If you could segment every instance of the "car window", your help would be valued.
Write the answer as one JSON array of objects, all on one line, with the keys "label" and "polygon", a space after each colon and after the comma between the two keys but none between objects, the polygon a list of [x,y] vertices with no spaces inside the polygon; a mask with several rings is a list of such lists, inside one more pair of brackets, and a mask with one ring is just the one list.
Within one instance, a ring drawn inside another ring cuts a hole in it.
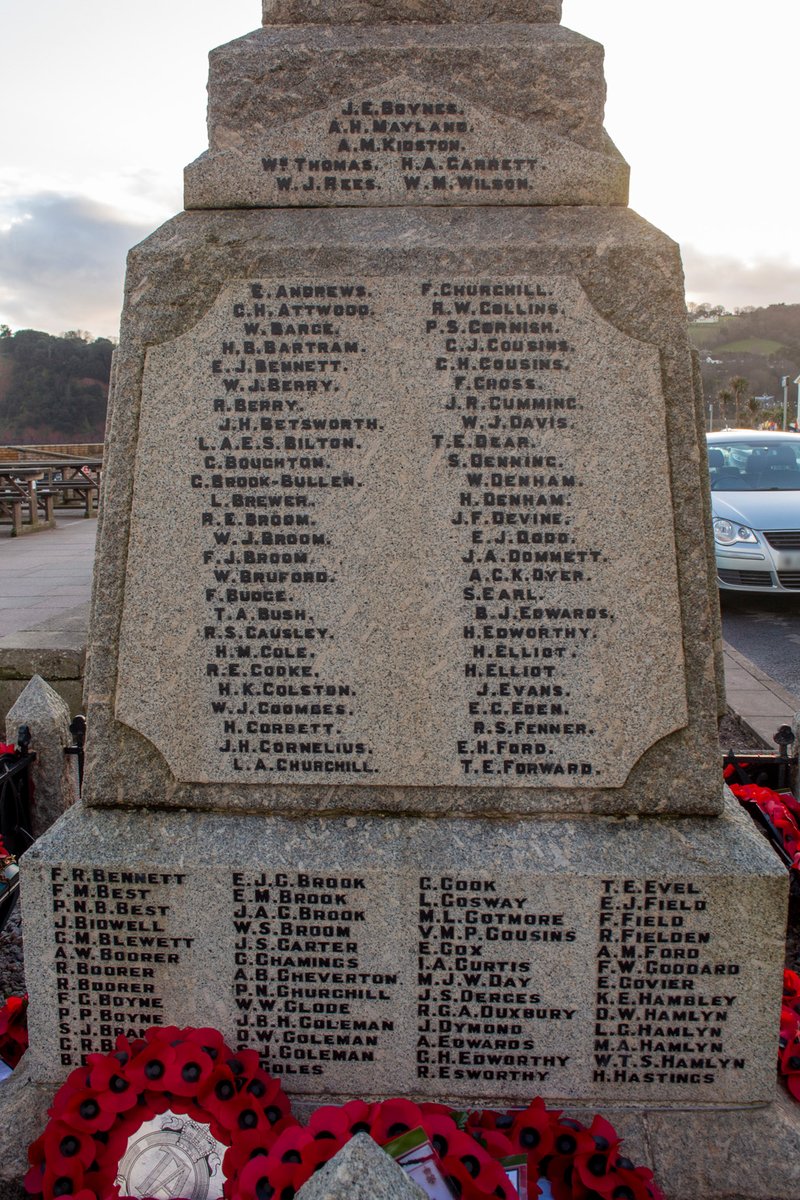
[{"label": "car window", "polygon": [[708,453],[712,491],[749,491],[800,490],[800,440],[759,440],[754,436],[753,440],[724,442],[718,441],[708,445]]}]

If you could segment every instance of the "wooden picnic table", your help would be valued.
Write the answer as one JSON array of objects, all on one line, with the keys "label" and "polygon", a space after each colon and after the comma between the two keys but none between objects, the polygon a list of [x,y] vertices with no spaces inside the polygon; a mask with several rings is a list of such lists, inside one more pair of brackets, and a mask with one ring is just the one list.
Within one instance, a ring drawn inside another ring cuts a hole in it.
[{"label": "wooden picnic table", "polygon": [[[62,506],[73,504],[76,500],[84,505],[86,518],[96,515],[101,479],[102,458],[68,459],[51,459],[0,461],[0,513],[11,518],[13,536],[53,527],[55,523],[54,507],[57,496]],[[29,520],[23,523],[23,507],[28,510]]]}]

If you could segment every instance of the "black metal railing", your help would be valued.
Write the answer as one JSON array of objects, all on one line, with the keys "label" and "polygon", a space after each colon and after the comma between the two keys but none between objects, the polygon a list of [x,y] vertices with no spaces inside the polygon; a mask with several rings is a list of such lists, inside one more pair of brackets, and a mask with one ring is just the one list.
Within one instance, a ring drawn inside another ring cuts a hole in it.
[{"label": "black metal railing", "polygon": [[64,749],[65,755],[77,756],[79,783],[79,791],[82,791],[82,786],[84,770],[84,747],[86,735],[86,719],[81,715],[77,715],[68,727],[73,739],[73,745]]}]

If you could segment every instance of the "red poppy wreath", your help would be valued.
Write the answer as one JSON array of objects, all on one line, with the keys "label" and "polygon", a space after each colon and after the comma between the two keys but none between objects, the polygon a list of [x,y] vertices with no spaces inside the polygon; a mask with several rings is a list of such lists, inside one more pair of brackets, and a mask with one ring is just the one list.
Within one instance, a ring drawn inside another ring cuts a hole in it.
[{"label": "red poppy wreath", "polygon": [[281,1085],[259,1068],[257,1052],[247,1049],[231,1051],[218,1031],[208,1028],[152,1027],[144,1040],[117,1039],[114,1054],[89,1054],[86,1066],[74,1070],[56,1095],[46,1131],[29,1149],[30,1170],[25,1179],[26,1190],[47,1200],[69,1195],[74,1200],[124,1200],[131,1191],[141,1196],[171,1188],[171,1194],[208,1195],[211,1180],[222,1180],[222,1158],[236,1137],[269,1131],[275,1139],[284,1128],[296,1125]]},{"label": "red poppy wreath", "polygon": [[[598,1115],[588,1128],[535,1100],[524,1110],[459,1112],[442,1105],[398,1099],[369,1104],[361,1100],[315,1110],[305,1128],[290,1115],[288,1100],[278,1083],[259,1068],[255,1050],[231,1050],[216,1029],[152,1028],[144,1040],[117,1039],[115,1053],[88,1055],[87,1065],[74,1071],[55,1097],[46,1131],[30,1148],[26,1190],[47,1200],[69,1195],[74,1200],[116,1200],[169,1195],[201,1200],[222,1195],[229,1200],[292,1200],[304,1183],[358,1133],[366,1132],[382,1147],[414,1131],[430,1144],[449,1192],[462,1200],[533,1199],[543,1193],[534,1180],[548,1179],[553,1200],[663,1200],[649,1170],[636,1167],[619,1153],[620,1142],[612,1126]],[[517,1192],[505,1168],[511,1163],[525,1163],[528,1191]]]}]

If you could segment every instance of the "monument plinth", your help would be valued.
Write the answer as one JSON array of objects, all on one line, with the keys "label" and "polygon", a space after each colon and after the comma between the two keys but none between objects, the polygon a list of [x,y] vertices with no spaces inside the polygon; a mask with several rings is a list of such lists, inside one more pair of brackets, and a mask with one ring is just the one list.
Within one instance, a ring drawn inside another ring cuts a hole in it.
[{"label": "monument plinth", "polygon": [[[687,329],[678,247],[626,208],[627,169],[603,131],[602,49],[559,26],[560,5],[413,4],[298,4],[265,4],[266,27],[212,54],[208,153],[187,169],[187,210],[132,251],[111,408],[87,685],[88,751],[84,801],[25,857],[25,912],[34,1079],[54,1083],[121,1032],[137,1036],[152,1023],[209,1024],[255,1048],[303,1106],[398,1093],[462,1105],[525,1103],[535,1093],[561,1105],[665,1110],[662,1124],[705,1155],[704,1126],[684,1127],[686,1109],[707,1111],[737,1129],[735,1112],[772,1101],[787,887],[784,872],[735,806],[724,807],[715,717],[721,701],[718,614],[703,514],[707,487],[700,390]],[[682,1169],[667,1157],[655,1165],[668,1192]]]}]

